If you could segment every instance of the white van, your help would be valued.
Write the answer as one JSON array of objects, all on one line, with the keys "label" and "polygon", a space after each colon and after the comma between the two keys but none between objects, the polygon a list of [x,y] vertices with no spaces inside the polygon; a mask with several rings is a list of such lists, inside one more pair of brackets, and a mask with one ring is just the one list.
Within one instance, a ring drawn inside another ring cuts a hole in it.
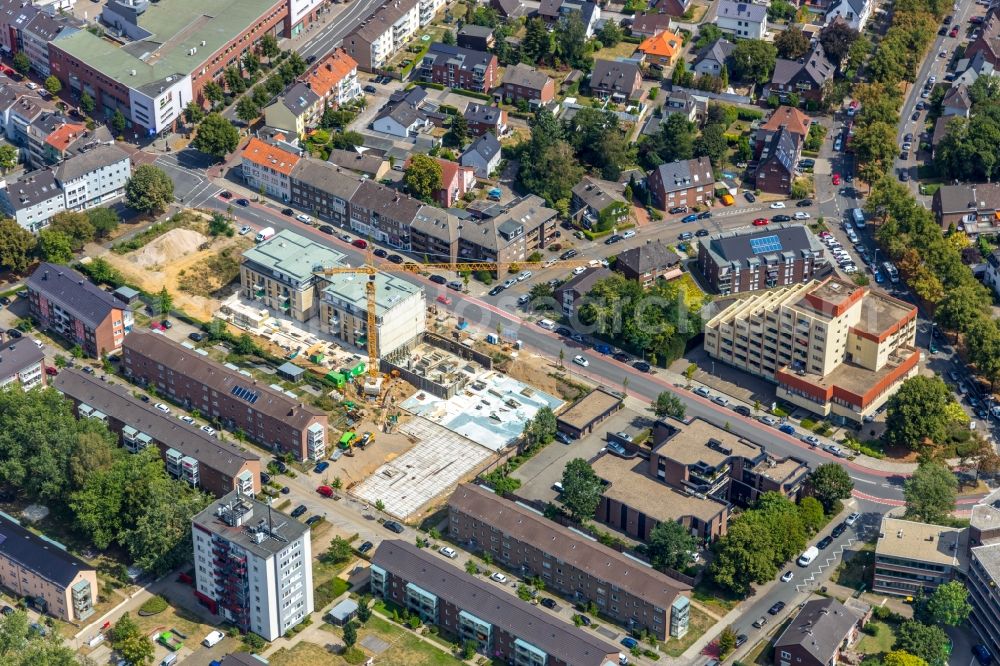
[{"label": "white van", "polygon": [[818,556],[820,551],[816,546],[811,546],[801,554],[796,563],[801,567],[805,567],[812,563]]},{"label": "white van", "polygon": [[546,330],[552,331],[556,329],[556,323],[549,319],[543,319],[538,322],[538,326]]},{"label": "white van", "polygon": [[210,632],[202,642],[203,645],[210,648],[216,645],[224,639],[224,634],[217,630]]},{"label": "white van", "polygon": [[264,227],[255,237],[255,242],[259,243],[267,240],[273,237],[276,233],[274,227]]},{"label": "white van", "polygon": [[178,660],[176,653],[168,653],[162,660],[160,663],[160,666],[173,666]]}]

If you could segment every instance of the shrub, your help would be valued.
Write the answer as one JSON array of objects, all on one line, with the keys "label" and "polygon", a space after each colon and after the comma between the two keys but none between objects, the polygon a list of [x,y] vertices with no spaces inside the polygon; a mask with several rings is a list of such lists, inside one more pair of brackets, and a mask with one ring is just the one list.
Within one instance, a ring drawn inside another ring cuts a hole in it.
[{"label": "shrub", "polygon": [[367,659],[366,654],[361,649],[356,646],[352,646],[345,649],[341,655],[341,656],[348,664],[361,664]]},{"label": "shrub", "polygon": [[168,602],[165,598],[159,595],[155,595],[143,603],[140,607],[139,614],[148,616],[160,613],[166,610],[168,606]]}]

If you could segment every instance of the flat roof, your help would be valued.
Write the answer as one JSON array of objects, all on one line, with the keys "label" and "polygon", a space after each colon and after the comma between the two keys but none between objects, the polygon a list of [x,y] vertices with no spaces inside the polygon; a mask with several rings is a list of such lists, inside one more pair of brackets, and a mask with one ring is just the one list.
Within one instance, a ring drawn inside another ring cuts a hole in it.
[{"label": "flat roof", "polygon": [[287,276],[298,282],[307,283],[317,278],[313,271],[318,266],[331,267],[344,265],[344,254],[310,239],[288,230],[282,230],[270,239],[247,250],[243,254],[244,262],[252,262],[273,272]]},{"label": "flat roof", "polygon": [[915,314],[916,306],[873,292],[868,292],[862,301],[861,318],[855,328],[876,335],[880,335],[894,326],[911,314]]},{"label": "flat roof", "polygon": [[783,368],[803,381],[824,390],[835,388],[841,389],[858,396],[863,396],[875,386],[894,372],[914,354],[920,354],[917,350],[904,344],[891,354],[879,370],[872,370],[845,360],[836,365],[828,375],[822,375],[802,369],[794,371],[787,366]]},{"label": "flat roof", "polygon": [[617,646],[600,639],[594,633],[571,625],[533,605],[522,602],[514,595],[499,589],[496,585],[471,576],[435,554],[404,541],[395,539],[383,541],[373,555],[373,564],[410,583],[454,604],[460,610],[470,614],[539,649],[562,662],[576,666],[602,666],[609,658],[618,654]]},{"label": "flat roof", "polygon": [[583,429],[595,419],[621,403],[622,398],[601,387],[597,388],[579,400],[558,417],[559,421],[578,429]]},{"label": "flat roof", "polygon": [[971,553],[982,566],[990,577],[995,582],[1000,581],[1000,543],[989,543],[971,549]]},{"label": "flat roof", "polygon": [[970,525],[982,531],[991,530],[1000,528],[1000,489],[996,489],[973,506],[970,517]]},{"label": "flat roof", "polygon": [[604,496],[627,505],[660,522],[673,522],[689,515],[703,522],[708,522],[727,509],[724,503],[710,498],[700,499],[652,479],[643,471],[649,462],[640,458],[626,459],[606,453],[591,462],[591,466],[596,475],[610,484],[602,491]]},{"label": "flat roof", "polygon": [[[325,277],[330,283],[323,289],[324,301],[345,303],[359,309],[367,310],[366,282],[369,276],[360,274],[339,274]],[[376,276],[376,309],[378,315],[382,315],[405,299],[422,292],[422,288],[415,284],[396,275],[379,272]]]},{"label": "flat roof", "polygon": [[880,535],[876,547],[876,554],[929,563],[959,566],[960,553],[964,553],[967,539],[967,529],[942,526],[884,517],[881,526]]},{"label": "flat roof", "polygon": [[[195,525],[223,538],[266,560],[282,551],[309,531],[309,527],[296,519],[248,496],[234,491],[214,501],[191,520]],[[239,515],[241,521],[235,524],[229,524],[224,519],[227,509],[231,509],[233,515]]]},{"label": "flat roof", "polygon": [[716,467],[734,456],[738,456],[748,459],[754,459],[764,454],[764,449],[700,418],[695,418],[689,422],[677,425],[669,424],[676,432],[668,436],[660,443],[656,444],[653,452],[685,465],[690,465],[702,462]]},{"label": "flat roof", "polygon": [[[161,81],[174,74],[189,75],[202,67],[208,58],[269,12],[271,8],[280,3],[275,0],[172,0],[161,3],[151,2],[139,19],[139,26],[152,36],[128,44],[124,47],[84,30],[58,37],[53,43],[60,49],[101,73],[132,88],[138,88]],[[198,49],[194,55],[188,55],[191,49]]]}]

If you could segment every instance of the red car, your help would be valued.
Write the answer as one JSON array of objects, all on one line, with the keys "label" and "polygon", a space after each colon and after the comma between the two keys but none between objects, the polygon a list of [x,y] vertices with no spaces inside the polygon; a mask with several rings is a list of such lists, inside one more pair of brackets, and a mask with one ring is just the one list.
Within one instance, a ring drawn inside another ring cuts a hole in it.
[{"label": "red car", "polygon": [[835,173],[832,177],[832,181],[833,185],[839,185],[841,181],[840,175]]},{"label": "red car", "polygon": [[368,244],[366,240],[360,239],[355,239],[352,243],[352,245],[361,249],[367,249]]},{"label": "red car", "polygon": [[954,26],[951,30],[949,34],[950,37],[954,38],[958,36],[959,30],[958,26]]},{"label": "red car", "polygon": [[330,486],[322,485],[317,487],[317,492],[321,495],[325,497],[332,497],[333,493],[333,490]]},{"label": "red car", "polygon": [[50,376],[54,376],[58,375],[58,372],[57,368],[50,366],[46,366],[45,369],[45,373]]},{"label": "red car", "polygon": [[758,218],[753,221],[753,226],[763,226],[769,224],[770,220],[766,218]]},{"label": "red car", "polygon": [[438,296],[436,300],[441,303],[445,305],[449,305],[453,302],[452,301],[449,297],[443,294]]}]

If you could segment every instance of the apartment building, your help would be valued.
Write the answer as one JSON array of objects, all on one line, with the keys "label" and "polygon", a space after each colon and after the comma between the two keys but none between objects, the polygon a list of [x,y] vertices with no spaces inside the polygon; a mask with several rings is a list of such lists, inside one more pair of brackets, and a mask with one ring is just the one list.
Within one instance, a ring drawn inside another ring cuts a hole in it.
[{"label": "apartment building", "polygon": [[[363,179],[354,171],[334,164],[313,159],[307,157],[299,161],[293,168],[290,175],[291,204],[322,220],[330,221],[338,225],[346,224],[349,219],[349,206]],[[358,167],[366,168],[362,162]],[[368,164],[373,160],[365,160]]]},{"label": "apartment building", "polygon": [[764,147],[781,129],[785,129],[792,134],[797,143],[803,143],[807,137],[811,124],[810,117],[797,108],[783,105],[774,110],[765,122],[758,127],[754,135],[754,156],[759,156]]},{"label": "apartment building", "polygon": [[[97,144],[84,151],[68,157],[55,167],[28,172],[0,190],[0,209],[15,219],[22,228],[36,232],[47,226],[53,216],[66,210],[77,211],[107,204],[124,196],[126,184],[131,176],[131,158],[125,151],[114,145]],[[56,146],[62,146],[61,140]]]},{"label": "apartment building", "polygon": [[358,234],[400,249],[410,249],[410,227],[423,204],[418,200],[385,185],[364,180],[350,199],[350,214],[351,228]]},{"label": "apartment building", "polygon": [[912,597],[930,594],[939,585],[950,581],[964,574],[968,567],[968,530],[903,520],[886,516],[882,520],[878,541],[876,546],[872,585],[873,593]]},{"label": "apartment building", "polygon": [[931,208],[937,217],[942,229],[947,230],[953,225],[959,230],[970,234],[985,233],[995,233],[1000,225],[1000,218],[996,217],[1000,209],[1000,183],[973,183],[957,185],[944,185],[933,195]]},{"label": "apartment building", "polygon": [[433,192],[433,198],[441,207],[448,208],[461,201],[466,193],[474,190],[476,183],[475,171],[472,167],[463,166],[456,162],[439,158],[432,158],[440,165],[442,172],[442,186]]},{"label": "apartment building", "polygon": [[129,307],[92,283],[80,273],[65,266],[42,262],[27,280],[29,311],[39,328],[60,335],[71,344],[78,344],[89,357],[96,358],[112,353],[120,349],[126,336],[132,329],[134,323],[132,311]]},{"label": "apartment building", "polygon": [[600,612],[633,631],[646,629],[662,640],[686,633],[687,617],[672,617],[670,609],[675,600],[686,592],[686,587],[636,559],[627,556],[546,519],[539,513],[520,504],[505,500],[487,489],[472,484],[462,484],[449,500],[449,534],[473,552],[489,552],[496,562],[524,576],[541,576],[547,587],[574,602],[596,604]]},{"label": "apartment building", "polygon": [[30,340],[11,338],[0,346],[0,389],[10,386],[18,385],[24,390],[28,390],[37,386],[42,388],[46,383],[46,378],[44,370],[44,352]]},{"label": "apartment building", "polygon": [[507,67],[504,73],[501,90],[496,96],[513,104],[524,101],[531,107],[545,106],[555,98],[555,83],[553,79],[529,65],[518,63],[510,67]]},{"label": "apartment building", "polygon": [[661,165],[650,172],[647,179],[648,187],[657,205],[664,210],[680,206],[687,206],[691,207],[706,204],[714,197],[714,176],[711,163],[706,156],[687,160],[681,160]]},{"label": "apartment building", "polygon": [[291,175],[294,168],[302,158],[298,155],[266,142],[256,137],[252,137],[243,150],[241,156],[242,176],[248,187],[285,202],[291,200]]},{"label": "apartment building", "polygon": [[212,610],[234,624],[242,631],[251,631],[271,642],[304,620],[314,609],[310,529],[307,525],[235,490],[214,502],[191,520],[196,589],[194,594]]},{"label": "apartment building", "polygon": [[767,7],[756,3],[733,0],[720,0],[716,15],[716,24],[722,31],[744,39],[763,39],[767,33]]},{"label": "apartment building", "polygon": [[777,383],[777,397],[841,424],[861,422],[887,401],[904,380],[916,374],[920,353],[915,347],[917,309],[909,304],[838,278],[830,278],[745,297],[719,300],[719,312],[706,323],[704,348],[710,357]]},{"label": "apartment building", "polygon": [[489,52],[440,43],[433,43],[423,57],[419,65],[419,74],[422,80],[450,87],[485,93],[497,86],[498,57]]},{"label": "apartment building", "polygon": [[777,59],[770,83],[764,87],[764,95],[777,95],[782,104],[791,100],[790,95],[796,95],[798,99],[819,102],[832,83],[836,67],[829,61],[821,44],[817,41],[811,52],[799,60]]},{"label": "apartment building", "polygon": [[42,80],[51,74],[49,52],[49,44],[61,36],[71,34],[85,28],[85,24],[77,19],[70,13],[51,13],[41,8],[25,5],[22,11],[36,12],[17,33],[20,40],[20,50],[29,58],[32,68]]},{"label": "apartment building", "polygon": [[67,622],[79,623],[93,615],[98,596],[98,581],[96,572],[90,565],[69,553],[64,546],[46,537],[40,536],[22,526],[18,521],[0,511],[0,584],[18,598],[25,598],[35,609]]},{"label": "apartment building", "polygon": [[61,34],[49,44],[50,73],[58,78],[67,92],[76,97],[85,92],[96,102],[96,116],[108,118],[118,111],[125,115],[131,136],[151,136],[174,127],[189,102],[204,102],[202,91],[208,81],[221,82],[225,68],[239,64],[266,34],[278,35],[287,25],[290,4],[299,7],[304,0],[212,0],[176,0],[166,3],[108,0],[101,10],[101,22],[112,28],[123,44],[83,30]]},{"label": "apartment building", "polygon": [[357,75],[358,63],[341,48],[337,48],[309,69],[303,76],[301,80],[321,99],[323,104],[341,106],[361,96],[362,92]]},{"label": "apartment building", "polygon": [[796,175],[796,167],[800,154],[801,145],[787,128],[782,128],[773,134],[771,138],[764,146],[759,156],[755,176],[756,188],[764,192],[774,193],[790,196],[792,188]]},{"label": "apartment building", "polygon": [[115,383],[100,381],[93,376],[68,367],[52,380],[52,386],[74,402],[78,418],[91,418],[103,421],[111,432],[119,436],[122,446],[133,454],[151,445],[158,448],[170,475],[219,497],[238,489],[244,494],[253,495],[261,490],[261,461],[259,456],[232,443],[218,439],[204,432],[197,426],[189,425],[168,414],[163,413],[137,398],[126,388]]},{"label": "apartment building", "polygon": [[[380,6],[358,27],[344,38],[342,45],[347,54],[355,60],[362,71],[371,72],[383,68],[395,53],[416,35],[417,30],[425,23],[421,23],[421,7],[428,0],[389,0]],[[425,21],[429,23],[434,14]]]},{"label": "apartment building", "polygon": [[614,265],[614,270],[622,274],[628,279],[636,281],[644,288],[650,288],[659,280],[671,280],[681,276],[683,272],[680,257],[676,254],[665,244],[658,241],[647,240],[645,244],[627,250],[619,254]]},{"label": "apartment building", "polygon": [[774,666],[791,666],[795,664],[805,666],[827,666],[841,662],[840,657],[860,639],[862,628],[870,616],[871,607],[856,599],[848,599],[845,603],[829,598],[808,600],[775,641],[774,648]]},{"label": "apartment building", "polygon": [[325,107],[322,98],[310,89],[309,85],[301,81],[293,83],[287,88],[270,104],[263,108],[264,119],[267,126],[284,129],[301,137],[305,135],[307,128],[315,126],[319,123]]},{"label": "apartment building", "polygon": [[578,319],[580,305],[585,303],[585,299],[599,282],[613,277],[614,273],[609,269],[602,266],[586,267],[585,270],[571,277],[554,289],[552,297],[560,307],[563,315],[572,319]]},{"label": "apartment building", "polygon": [[231,366],[215,363],[203,351],[191,349],[152,331],[138,330],[128,336],[123,347],[121,367],[126,377],[142,386],[154,386],[161,394],[189,410],[196,409],[206,418],[217,419],[229,430],[240,430],[251,440],[276,452],[291,453],[301,460],[320,460],[325,458],[328,415],[284,391],[264,384]]},{"label": "apartment building", "polygon": [[711,235],[699,244],[698,266],[712,289],[723,295],[734,294],[803,283],[825,274],[829,269],[825,246],[802,224],[781,223],[768,225],[765,229],[748,227]]},{"label": "apartment building", "polygon": [[[409,349],[419,340],[425,329],[426,302],[423,289],[395,274],[378,273],[375,280],[376,292],[376,304],[377,348],[383,357],[399,349]],[[319,303],[320,330],[346,343],[359,347],[366,347],[369,334],[367,316],[368,301],[366,291],[368,276],[360,274],[342,274],[329,277],[321,291]]]},{"label": "apartment building", "polygon": [[498,590],[496,586],[469,575],[432,553],[401,540],[384,540],[373,555],[371,569],[371,590],[373,594],[404,607],[419,615],[424,622],[437,626],[441,632],[462,642],[473,641],[478,652],[500,662],[529,666],[605,666],[618,663],[618,649],[590,632],[573,626],[529,604],[520,603],[514,596]]},{"label": "apartment building", "polygon": [[639,66],[636,62],[596,59],[590,77],[589,85],[593,95],[603,99],[609,98],[619,103],[636,98],[640,93],[642,77]]}]

